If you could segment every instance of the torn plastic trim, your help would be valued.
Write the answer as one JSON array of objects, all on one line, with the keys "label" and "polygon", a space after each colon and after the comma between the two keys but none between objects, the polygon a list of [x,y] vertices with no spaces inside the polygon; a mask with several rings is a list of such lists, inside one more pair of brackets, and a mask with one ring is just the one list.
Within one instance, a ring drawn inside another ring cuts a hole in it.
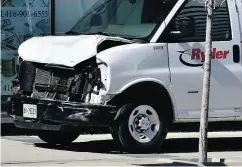
[{"label": "torn plastic trim", "polygon": [[74,67],[70,67],[61,65],[53,64],[46,64],[45,67],[50,68],[62,69],[67,70],[75,71],[75,68]]},{"label": "torn plastic trim", "polygon": [[[103,125],[108,126],[112,124],[115,115],[117,110],[115,106],[97,104],[93,104],[69,102],[65,102],[55,101],[47,99],[38,99],[27,97],[10,97],[8,103],[8,114],[16,120],[24,122],[28,121],[33,122],[44,122],[48,121],[53,124],[54,123],[67,124],[78,125],[82,125],[82,124],[94,126],[95,125]],[[37,106],[37,119],[27,118],[23,118],[23,104],[31,104]]]},{"label": "torn plastic trim", "polygon": [[98,109],[102,108],[106,109],[110,109],[110,111],[116,111],[116,106],[109,105],[97,104],[86,103],[74,102],[61,101],[57,100],[41,98],[35,98],[27,96],[14,96],[9,98],[8,97],[8,101],[13,102],[17,101],[24,102],[28,102],[28,101],[32,103],[49,104],[49,105],[54,104],[52,105],[57,105],[65,107],[74,107],[81,108]]}]

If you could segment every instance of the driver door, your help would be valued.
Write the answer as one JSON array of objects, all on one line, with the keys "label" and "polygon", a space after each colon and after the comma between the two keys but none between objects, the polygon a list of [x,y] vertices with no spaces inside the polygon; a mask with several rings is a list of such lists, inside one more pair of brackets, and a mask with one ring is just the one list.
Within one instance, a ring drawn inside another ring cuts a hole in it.
[{"label": "driver door", "polygon": [[[206,20],[206,12],[204,8],[204,4],[198,1],[189,0],[185,3],[178,12],[170,25],[178,32],[182,26],[187,26],[176,21],[184,18],[188,18],[194,20],[194,28],[187,31],[187,36],[183,28],[183,35],[168,39],[168,48],[170,60],[170,68],[173,92],[178,110],[178,118],[200,118],[202,92],[203,74],[204,72],[203,65],[205,57]],[[236,25],[239,25],[236,10],[234,1],[228,1],[226,0],[221,7],[214,13],[212,35],[213,40],[211,80],[210,93],[210,103],[209,118],[224,118],[240,116],[241,112],[242,94],[242,70],[239,50],[241,46],[240,43],[239,30]],[[218,0],[215,4],[220,5],[223,0]],[[193,31],[193,36],[188,34]]]}]

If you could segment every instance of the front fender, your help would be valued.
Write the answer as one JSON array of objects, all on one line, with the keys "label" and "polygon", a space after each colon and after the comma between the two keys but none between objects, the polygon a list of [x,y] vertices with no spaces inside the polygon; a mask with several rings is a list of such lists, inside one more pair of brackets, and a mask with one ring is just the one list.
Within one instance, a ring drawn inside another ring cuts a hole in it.
[{"label": "front fender", "polygon": [[[119,103],[121,97],[122,100],[123,96],[123,95],[130,91],[133,88],[139,85],[145,84],[149,84],[147,86],[153,83],[156,83],[153,88],[158,91],[159,93],[160,89],[164,89],[167,91],[167,95],[168,95],[171,101],[172,108],[173,114],[173,121],[175,121],[177,117],[176,106],[175,97],[174,99],[173,93],[171,88],[171,84],[167,84],[159,80],[152,78],[142,78],[138,79],[131,81],[123,86],[119,91],[119,95],[115,96],[115,98],[109,103],[112,104],[117,102],[118,106],[122,106],[118,111],[116,116],[115,119],[116,120],[121,118],[118,117],[122,116],[123,107],[125,108],[126,107],[130,105],[131,104],[125,104]],[[137,92],[138,95],[141,92]],[[123,106],[121,105],[125,105]]]},{"label": "front fender", "polygon": [[176,111],[176,107],[175,103],[176,104],[174,96],[172,90],[170,82],[164,82],[154,78],[138,78],[140,79],[133,80],[129,82],[122,87],[121,88],[119,91],[119,93],[121,93],[128,89],[129,88],[137,84],[147,82],[152,82],[156,83],[160,85],[165,89],[166,89],[171,99],[173,106],[174,114],[176,118],[177,114]]},{"label": "front fender", "polygon": [[153,78],[140,78],[133,80],[127,83],[119,89],[119,91],[117,92],[121,93],[130,87],[137,84],[145,82],[154,82],[159,84],[165,88],[165,89],[170,90],[170,84],[168,83],[166,83],[157,79]]},{"label": "front fender", "polygon": [[140,79],[141,80],[149,78],[153,78],[157,81],[162,81],[165,86],[170,84],[170,78],[168,52],[167,48],[167,44],[160,43],[156,43],[140,44],[136,43],[132,44],[123,45],[111,48],[103,51],[97,54],[97,59],[98,59],[106,63],[108,67],[108,86],[107,94],[117,94],[128,85],[136,82]]}]

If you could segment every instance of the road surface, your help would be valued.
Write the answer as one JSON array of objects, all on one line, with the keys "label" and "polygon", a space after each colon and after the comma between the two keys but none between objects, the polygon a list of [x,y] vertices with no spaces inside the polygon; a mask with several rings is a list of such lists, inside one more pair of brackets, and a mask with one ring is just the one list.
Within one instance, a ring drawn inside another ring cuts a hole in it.
[{"label": "road surface", "polygon": [[[50,147],[36,136],[1,136],[1,142],[2,156],[1,165],[6,166],[34,166],[32,165],[41,166],[68,166],[72,165],[79,166],[109,166],[107,165],[116,166],[174,166],[179,166],[191,164],[198,166],[195,162],[198,156],[198,133],[191,132],[193,133],[169,133],[163,147],[159,153],[151,154],[129,154],[120,152],[111,139],[111,135],[82,135],[68,147],[62,147],[58,146],[54,147]],[[224,165],[242,166],[242,131],[238,131],[236,132],[210,132],[208,144],[209,148],[209,161],[213,161],[213,165],[225,166]],[[223,160],[223,163],[217,163]]]}]

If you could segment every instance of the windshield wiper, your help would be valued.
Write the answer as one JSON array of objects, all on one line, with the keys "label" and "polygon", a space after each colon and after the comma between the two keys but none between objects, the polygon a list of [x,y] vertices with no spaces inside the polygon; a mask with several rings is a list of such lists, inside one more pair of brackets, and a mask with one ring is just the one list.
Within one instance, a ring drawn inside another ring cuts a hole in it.
[{"label": "windshield wiper", "polygon": [[92,33],[85,33],[88,35],[96,35],[94,34],[100,35],[113,36],[127,38],[136,38],[136,36],[126,35],[121,35],[113,33],[105,32],[96,32]]},{"label": "windshield wiper", "polygon": [[117,34],[115,34],[107,32],[97,32],[85,33],[81,33],[73,31],[69,31],[64,34],[69,35],[96,35],[94,34],[100,35],[113,36],[117,36]]},{"label": "windshield wiper", "polygon": [[64,34],[68,35],[80,35],[80,33],[73,31],[69,31]]},{"label": "windshield wiper", "polygon": [[86,33],[88,35],[96,35],[94,34],[100,35],[113,36],[120,36],[117,34],[106,32],[101,32],[100,30],[100,32]]},{"label": "windshield wiper", "polygon": [[132,38],[130,39],[136,38],[136,36],[124,35],[114,34],[116,33],[103,32],[99,31],[99,32],[83,33],[80,33],[72,31],[69,31],[64,34],[69,35],[100,35],[111,36],[115,37],[113,36],[127,38]]}]

